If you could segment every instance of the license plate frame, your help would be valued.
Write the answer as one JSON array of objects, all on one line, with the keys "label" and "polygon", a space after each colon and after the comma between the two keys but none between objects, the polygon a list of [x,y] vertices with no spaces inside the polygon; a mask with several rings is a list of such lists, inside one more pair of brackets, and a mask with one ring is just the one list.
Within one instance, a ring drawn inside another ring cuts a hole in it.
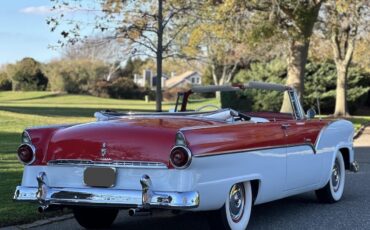
[{"label": "license plate frame", "polygon": [[84,183],[86,186],[107,188],[115,186],[116,180],[116,168],[108,167],[96,167],[92,166],[90,167],[86,167],[84,171],[83,176]]}]

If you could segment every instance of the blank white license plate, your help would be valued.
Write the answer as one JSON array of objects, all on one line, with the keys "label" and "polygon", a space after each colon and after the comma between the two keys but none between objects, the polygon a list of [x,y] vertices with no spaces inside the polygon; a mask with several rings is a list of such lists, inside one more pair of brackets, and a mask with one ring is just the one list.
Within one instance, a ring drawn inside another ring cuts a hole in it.
[{"label": "blank white license plate", "polygon": [[98,187],[112,187],[115,185],[116,177],[116,169],[114,168],[100,167],[87,167],[84,172],[84,182],[87,186]]}]

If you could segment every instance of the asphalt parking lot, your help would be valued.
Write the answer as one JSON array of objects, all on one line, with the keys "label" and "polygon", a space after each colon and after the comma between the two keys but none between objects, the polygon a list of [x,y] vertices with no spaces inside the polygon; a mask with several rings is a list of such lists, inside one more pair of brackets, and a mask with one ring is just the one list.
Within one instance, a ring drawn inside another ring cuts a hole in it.
[{"label": "asphalt parking lot", "polygon": [[[262,229],[266,230],[271,229],[316,229],[329,229],[333,230],[338,229],[370,229],[370,131],[368,127],[367,132],[363,134],[356,144],[356,158],[360,164],[360,172],[357,173],[347,172],[345,189],[343,198],[340,202],[333,204],[322,204],[317,201],[313,191],[311,192],[256,206],[254,206],[249,224],[248,229]],[[212,229],[205,215],[200,213],[181,213],[176,215],[169,212],[154,213],[152,216],[141,216],[129,217],[127,211],[121,211],[111,229],[129,229],[142,230],[146,229],[157,230],[175,229],[179,230],[183,229],[202,230]],[[44,230],[54,230],[65,229],[72,230],[83,229],[72,217],[64,220],[50,223],[34,227],[31,229]],[[26,226],[13,226],[5,229],[24,229]]]}]

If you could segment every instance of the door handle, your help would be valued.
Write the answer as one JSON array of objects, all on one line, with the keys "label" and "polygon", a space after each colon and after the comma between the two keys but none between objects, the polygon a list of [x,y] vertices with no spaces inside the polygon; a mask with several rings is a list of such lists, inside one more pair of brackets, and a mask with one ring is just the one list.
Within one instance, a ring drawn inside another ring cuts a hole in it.
[{"label": "door handle", "polygon": [[292,125],[288,124],[282,124],[281,127],[283,129],[287,129]]}]

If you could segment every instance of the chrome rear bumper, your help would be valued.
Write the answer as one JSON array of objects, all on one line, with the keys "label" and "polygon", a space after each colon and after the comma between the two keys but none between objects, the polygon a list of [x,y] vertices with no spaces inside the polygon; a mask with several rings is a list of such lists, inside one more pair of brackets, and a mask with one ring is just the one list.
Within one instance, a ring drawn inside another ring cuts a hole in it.
[{"label": "chrome rear bumper", "polygon": [[49,187],[46,182],[47,182],[46,174],[42,172],[37,176],[38,187],[33,187],[17,186],[13,199],[17,201],[38,201],[42,206],[57,205],[68,206],[72,205],[97,206],[103,206],[125,208],[137,207],[142,208],[156,208],[179,209],[186,209],[199,207],[199,193],[194,191],[186,192],[161,192],[153,191],[151,181],[148,175],[143,175],[140,181],[143,190],[126,190],[110,188],[57,188]]}]

